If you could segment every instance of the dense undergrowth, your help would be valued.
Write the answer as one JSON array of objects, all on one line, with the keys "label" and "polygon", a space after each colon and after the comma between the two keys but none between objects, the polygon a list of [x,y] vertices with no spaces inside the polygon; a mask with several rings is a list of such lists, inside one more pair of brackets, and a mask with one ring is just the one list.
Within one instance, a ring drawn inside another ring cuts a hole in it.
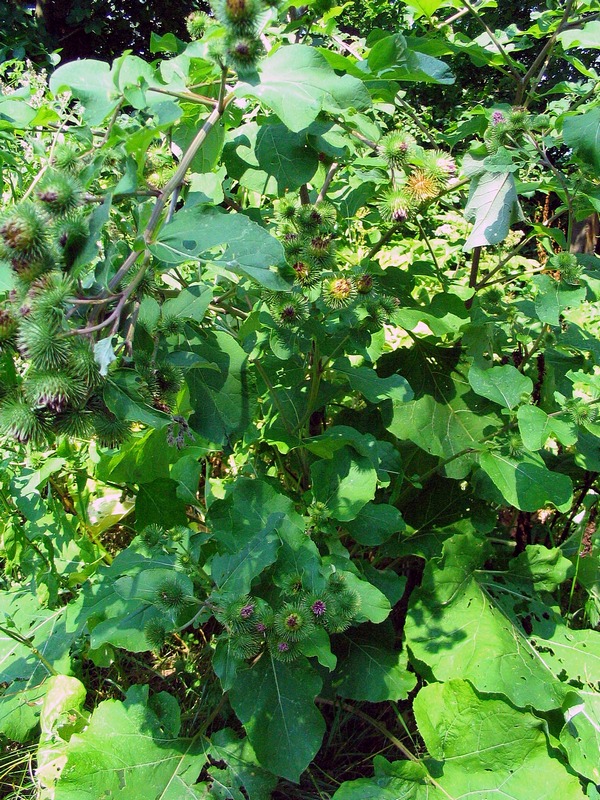
[{"label": "dense undergrowth", "polygon": [[600,693],[600,543],[596,530],[600,460],[598,307],[600,260],[583,242],[600,206],[600,104],[597,68],[600,10],[595,2],[552,3],[532,9],[529,27],[492,30],[485,19],[494,2],[417,0],[401,4],[395,30],[374,29],[365,41],[335,27],[343,8],[319,1],[301,7],[259,0],[218,0],[212,17],[197,12],[189,20],[190,41],[153,36],[151,63],[128,53],[110,64],[89,60],[61,64],[48,78],[16,61],[4,67],[0,112],[3,207],[0,223],[0,580],[0,793],[5,797],[77,800],[117,797],[377,800],[506,796],[563,800],[599,796]]}]

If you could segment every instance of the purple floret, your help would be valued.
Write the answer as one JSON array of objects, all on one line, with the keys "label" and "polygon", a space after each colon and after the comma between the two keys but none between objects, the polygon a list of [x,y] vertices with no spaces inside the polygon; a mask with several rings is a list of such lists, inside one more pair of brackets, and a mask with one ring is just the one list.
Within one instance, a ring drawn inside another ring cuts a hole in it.
[{"label": "purple floret", "polygon": [[311,608],[312,612],[315,616],[319,617],[323,616],[326,612],[326,606],[325,602],[321,600],[317,600],[312,604]]},{"label": "purple floret", "polygon": [[250,603],[244,605],[240,610],[240,617],[243,619],[249,619],[253,615],[255,608],[254,604]]}]

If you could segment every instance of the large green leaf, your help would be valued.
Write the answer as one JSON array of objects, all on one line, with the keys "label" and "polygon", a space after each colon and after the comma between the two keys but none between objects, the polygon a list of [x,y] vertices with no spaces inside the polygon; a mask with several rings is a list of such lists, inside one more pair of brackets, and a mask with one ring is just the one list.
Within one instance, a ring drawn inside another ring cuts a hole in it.
[{"label": "large green leaf", "polygon": [[566,144],[575,150],[576,154],[591,167],[600,170],[600,108],[595,108],[581,114],[566,118],[563,127],[563,137]]},{"label": "large green leaf", "polygon": [[[315,560],[314,545],[305,537],[303,520],[296,512],[291,500],[263,481],[241,478],[232,485],[228,494],[224,499],[213,502],[207,515],[207,523],[217,544],[217,555],[212,559],[211,568],[212,577],[220,589],[233,594],[243,594],[249,591],[252,580],[257,576],[280,555],[281,567],[289,572],[303,572],[309,581],[307,560]],[[314,591],[320,590],[321,585],[314,585]]]},{"label": "large green leaf", "polygon": [[406,670],[406,653],[394,647],[394,630],[391,624],[382,623],[378,625],[366,624],[343,635],[339,646],[336,650],[339,659],[333,682],[339,696],[356,700],[374,702],[405,699],[416,684],[416,676]]},{"label": "large green leaf", "polygon": [[[600,776],[598,757],[600,741],[600,633],[596,630],[579,630],[567,628],[557,613],[532,605],[530,617],[532,627],[531,641],[551,669],[573,687],[566,697],[562,707],[565,723],[560,734],[560,739],[568,755],[570,765],[582,775],[598,784]],[[553,565],[551,558],[546,558],[545,562],[538,558],[532,566],[533,578],[547,582],[547,589],[558,581],[568,568],[557,556]],[[513,600],[513,596],[506,594],[505,599]],[[568,562],[570,568],[569,573],[573,571],[572,563]]]},{"label": "large green leaf", "polygon": [[64,90],[69,90],[82,104],[84,108],[84,120],[91,125],[98,125],[110,114],[114,111],[122,98],[115,84],[113,72],[107,63],[91,59],[83,59],[63,64],[51,75],[49,85],[50,89],[55,95]]},{"label": "large green leaf", "polygon": [[469,323],[469,313],[465,307],[464,300],[451,293],[441,292],[430,298],[426,305],[414,307],[406,306],[397,310],[394,316],[394,321],[406,330],[411,331],[424,324],[437,336],[456,335]]},{"label": "large green leaf", "polygon": [[[193,411],[189,421],[192,428],[207,440],[217,445],[225,444],[242,434],[251,420],[255,401],[252,384],[247,367],[247,355],[233,337],[226,333],[218,331],[197,339],[193,350],[194,354],[201,357],[208,366],[206,370],[201,363],[187,371],[186,380],[190,394],[190,401]],[[212,368],[213,363],[218,366],[218,371]]]},{"label": "large green leaf", "polygon": [[549,438],[556,438],[557,441],[566,446],[572,446],[577,440],[577,426],[567,418],[559,418],[550,416],[537,406],[529,405],[521,405],[518,410],[517,414],[519,430],[523,443],[528,450],[534,451],[542,449]]},{"label": "large green leaf", "polygon": [[245,538],[237,543],[234,551],[215,556],[211,563],[211,576],[218,588],[224,591],[239,595],[249,592],[252,580],[276,560],[281,541],[276,531],[277,527],[282,523],[284,515],[280,512],[269,514],[264,528],[258,528],[249,539]]},{"label": "large green leaf", "polygon": [[469,371],[468,378],[470,385],[477,394],[487,398],[509,409],[513,408],[522,401],[522,395],[530,395],[533,389],[533,383],[530,378],[522,374],[513,365],[507,364],[500,366],[495,366],[485,370],[473,365]]},{"label": "large green leaf", "polygon": [[289,131],[283,124],[260,125],[256,137],[256,143],[254,153],[258,168],[275,179],[277,190],[280,194],[295,190],[312,179],[319,164],[317,154],[307,143],[306,134],[300,134]]},{"label": "large green leaf", "polygon": [[499,452],[483,452],[480,456],[480,465],[508,504],[525,511],[537,511],[552,503],[559,511],[568,511],[572,503],[573,491],[572,481],[567,475],[549,470],[539,454],[525,452],[517,456],[505,455]]},{"label": "large green leaf", "polygon": [[360,392],[370,403],[379,403],[387,399],[400,403],[412,400],[413,393],[406,379],[399,375],[392,375],[386,378],[380,378],[371,367],[353,367],[347,357],[334,362],[333,367],[337,373],[345,377],[353,390]]},{"label": "large green leaf", "polygon": [[149,248],[163,263],[170,265],[196,259],[209,263],[220,269],[238,276],[247,278],[271,290],[280,291],[289,290],[289,285],[279,274],[276,268],[284,263],[283,246],[263,228],[243,214],[229,214],[199,206],[194,206],[177,212],[169,223],[162,228],[156,240]]},{"label": "large green leaf", "polygon": [[469,680],[480,691],[505,695],[515,705],[523,707],[529,705],[542,710],[560,707],[570,687],[558,679],[563,668],[552,668],[543,652],[543,647],[552,647],[551,641],[536,644],[529,639],[512,614],[495,597],[502,589],[494,586],[479,569],[486,557],[485,543],[468,534],[452,536],[444,543],[444,557],[429,562],[426,567],[421,588],[412,594],[405,631],[408,647],[418,661],[428,665],[436,679],[442,681],[460,677]]},{"label": "large green leaf", "polygon": [[40,703],[46,692],[46,682],[30,686],[27,681],[16,680],[2,690],[0,697],[0,733],[10,740],[23,743],[28,741],[39,722],[40,712]]},{"label": "large green leaf", "polygon": [[185,525],[187,520],[185,505],[178,495],[176,481],[169,479],[159,478],[151,482],[141,484],[138,491],[135,504],[136,518],[136,529],[141,530],[150,524],[158,524],[168,529],[178,525]]},{"label": "large green leaf", "polygon": [[448,66],[440,60],[429,55],[414,50],[408,47],[406,38],[401,34],[397,33],[377,40],[371,49],[367,61],[369,69],[380,78],[388,80],[448,84],[454,83],[454,77]]},{"label": "large green leaf", "polygon": [[104,387],[103,397],[107,406],[119,419],[133,422],[137,422],[157,428],[164,427],[172,421],[169,415],[154,408],[147,403],[141,393],[142,385],[142,380],[136,371],[131,369],[122,369],[112,374]]},{"label": "large green leaf", "polygon": [[580,28],[571,28],[558,33],[557,38],[561,43],[564,49],[576,48],[589,48],[600,49],[600,21],[595,20],[585,24]]},{"label": "large green leaf", "polygon": [[190,319],[199,324],[203,320],[205,313],[212,298],[213,292],[211,287],[201,284],[197,284],[189,286],[180,292],[177,297],[167,300],[162,306],[162,314],[164,318],[174,318],[182,320]]},{"label": "large green leaf", "polygon": [[22,98],[7,96],[0,98],[0,130],[26,128],[35,120],[36,114],[36,110],[26,103]]},{"label": "large green leaf", "polygon": [[430,755],[438,762],[443,762],[443,779],[440,784],[455,798],[468,792],[471,797],[486,797],[496,791],[509,798],[530,798],[532,789],[543,774],[544,798],[581,798],[583,794],[578,781],[558,760],[549,754],[544,722],[531,714],[518,711],[500,700],[480,698],[467,681],[455,680],[445,684],[433,684],[421,690],[413,705],[418,727]]},{"label": "large green leaf", "polygon": [[573,577],[574,567],[570,560],[564,557],[559,548],[548,548],[541,545],[527,545],[524,551],[514,558],[509,565],[509,570],[512,575],[530,582],[536,591],[554,591],[568,578]]},{"label": "large green leaf", "polygon": [[[209,173],[217,167],[222,154],[225,135],[224,125],[220,122],[212,127],[205,139],[202,146],[195,155],[190,166],[190,172],[197,174]],[[195,107],[193,112],[186,115],[175,127],[172,134],[174,143],[185,152],[196,136],[202,123],[199,118]]]},{"label": "large green leaf", "polygon": [[229,693],[231,705],[245,728],[253,748],[262,766],[277,775],[296,781],[314,757],[320,746],[325,727],[324,720],[313,703],[321,688],[321,679],[306,659],[302,658],[290,664],[280,663],[266,654],[254,664],[239,671]]},{"label": "large green leaf", "polygon": [[600,784],[600,768],[598,764],[598,754],[600,750],[600,694],[590,691],[578,691],[577,695],[573,694],[572,702],[565,711],[565,724],[560,735],[560,740],[567,753],[569,762],[573,769],[596,784]]},{"label": "large green leaf", "polygon": [[[77,620],[81,628],[87,625],[90,635],[92,648],[98,648],[110,643],[137,653],[151,648],[144,631],[145,623],[160,614],[152,601],[157,599],[157,589],[163,581],[173,577],[175,556],[157,552],[150,557],[141,551],[138,544],[134,543],[119,553],[110,566],[102,568],[82,589],[83,604]],[[187,576],[179,575],[187,593],[192,594],[193,589]]]},{"label": "large green leaf", "polygon": [[576,777],[570,773],[561,761],[551,755],[544,722],[533,715],[516,709],[498,699],[482,699],[467,681],[454,680],[444,684],[433,684],[422,688],[414,702],[416,722],[431,758],[424,758],[418,763],[406,761],[389,762],[381,756],[375,757],[375,776],[343,784],[335,794],[333,800],[488,800],[496,796],[512,800],[584,800],[585,796]]},{"label": "large green leaf", "polygon": [[481,698],[466,681],[454,680],[444,684],[436,683],[421,689],[414,702],[415,716],[420,733],[431,757],[422,759],[419,763],[404,761],[389,762],[381,756],[375,756],[375,776],[342,784],[332,800],[488,800],[496,796],[516,800],[584,800],[585,796],[576,777],[569,772],[562,762],[550,754],[544,722],[531,714],[522,712],[499,700]]},{"label": "large green leaf", "polygon": [[124,800],[138,800],[150,793],[158,800],[198,800],[201,796],[193,787],[206,760],[204,749],[198,741],[177,738],[177,732],[158,715],[161,706],[155,702],[153,709],[147,702],[148,687],[133,687],[128,693],[126,701],[108,700],[101,702],[95,710],[85,731],[75,735],[61,747],[60,754],[65,760],[56,783],[54,800],[97,800],[102,797],[118,797]]},{"label": "large green leaf", "polygon": [[364,505],[374,497],[377,479],[377,473],[368,457],[360,455],[349,446],[345,446],[337,451],[335,459],[321,460],[314,463],[311,468],[311,476],[313,487],[313,494],[316,500],[326,504],[329,513],[335,520],[346,521],[354,519]]},{"label": "large green leaf", "polygon": [[260,80],[255,84],[240,82],[234,92],[239,96],[256,98],[273,111],[291,131],[297,132],[309,126],[322,110],[337,112],[351,107],[360,110],[370,106],[370,97],[363,83],[350,75],[339,76],[329,65],[324,57],[313,48],[305,45],[293,45],[281,47],[262,61],[260,71]]},{"label": "large green leaf", "polygon": [[557,327],[560,323],[560,317],[568,307],[578,307],[586,299],[586,287],[567,285],[548,276],[543,274],[534,276],[534,283],[537,289],[537,293],[535,301],[535,309],[540,321]]},{"label": "large green leaf", "polygon": [[219,545],[229,553],[233,553],[253,540],[257,531],[264,531],[276,527],[282,539],[290,546],[297,547],[305,540],[303,519],[295,510],[291,499],[280,493],[272,486],[264,481],[241,477],[232,484],[226,497],[221,500],[215,500],[211,505],[206,518],[207,524]]},{"label": "large green leaf", "polygon": [[273,117],[266,123],[249,122],[235,129],[231,134],[231,143],[225,147],[224,158],[229,177],[237,179],[246,188],[266,195],[279,196],[287,191],[294,191],[313,177],[319,164],[316,150],[308,145],[307,131],[292,132],[284,125],[276,121],[277,117]]},{"label": "large green leaf", "polygon": [[430,17],[439,9],[448,5],[453,5],[447,3],[446,0],[410,0],[406,3],[407,7],[415,11],[417,15],[421,16],[424,15]]},{"label": "large green leaf", "polygon": [[360,511],[354,520],[346,522],[346,527],[352,537],[361,544],[372,546],[377,546],[388,540],[396,533],[405,529],[405,524],[401,514],[395,507],[385,503],[376,504],[369,501]]},{"label": "large green leaf", "polygon": [[491,173],[485,172],[474,177],[471,184],[469,198],[463,214],[467,220],[473,222],[473,227],[464,246],[464,250],[468,251],[478,246],[496,245],[503,241],[509,233],[510,227],[513,223],[523,218],[517,195],[515,178],[512,173]]},{"label": "large green leaf", "polygon": [[[394,406],[394,415],[387,429],[401,440],[410,440],[430,454],[443,458],[449,458],[468,448],[478,449],[480,440],[500,423],[492,404],[475,394],[467,381],[467,367],[456,363],[457,351],[430,347],[420,343],[406,353],[397,355],[389,360],[389,367],[393,366],[407,378],[415,394],[415,400]],[[457,478],[465,477],[471,469],[474,456],[467,454],[450,463],[446,469],[447,476]]]}]

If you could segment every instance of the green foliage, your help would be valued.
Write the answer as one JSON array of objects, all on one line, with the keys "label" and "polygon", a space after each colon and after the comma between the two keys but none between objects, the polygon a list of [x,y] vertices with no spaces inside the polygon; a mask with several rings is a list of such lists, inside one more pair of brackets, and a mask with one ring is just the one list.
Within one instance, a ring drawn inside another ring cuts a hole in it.
[{"label": "green foliage", "polygon": [[5,71],[0,107],[0,509],[0,736],[22,773],[2,794],[28,796],[62,799],[112,796],[248,800],[490,796],[596,797],[600,683],[598,510],[600,361],[597,302],[600,297],[600,260],[575,246],[577,223],[599,207],[596,13],[591,3],[515,11],[516,26],[491,2],[364,3],[359,37],[337,26],[358,21],[356,6],[313,0],[300,7],[258,0],[218,0],[211,15],[195,12],[187,27],[151,39],[152,62],[135,55],[63,62],[48,79],[21,65]]}]

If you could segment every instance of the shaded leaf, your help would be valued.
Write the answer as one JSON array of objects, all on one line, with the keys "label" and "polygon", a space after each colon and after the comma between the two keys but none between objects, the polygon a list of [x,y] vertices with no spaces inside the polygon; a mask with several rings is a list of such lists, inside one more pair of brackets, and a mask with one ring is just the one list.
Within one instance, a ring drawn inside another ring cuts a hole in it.
[{"label": "shaded leaf", "polygon": [[104,400],[109,409],[120,419],[133,422],[137,422],[157,428],[163,427],[171,422],[171,416],[154,408],[147,403],[141,392],[143,387],[141,378],[135,370],[121,369],[112,374],[110,379],[105,384],[103,394]]},{"label": "shaded leaf", "polygon": [[305,659],[301,658],[290,664],[274,661],[269,655],[265,655],[254,664],[239,670],[229,693],[231,705],[245,728],[249,739],[261,764],[275,774],[296,782],[318,751],[325,728],[324,720],[314,704],[314,700],[321,688],[321,679]]},{"label": "shaded leaf", "polygon": [[394,648],[394,631],[385,625],[363,625],[343,635],[341,651],[345,654],[340,657],[334,680],[334,685],[339,696],[351,699],[372,702],[405,699],[416,684],[416,676],[406,670],[406,653]]},{"label": "shaded leaf", "polygon": [[[242,433],[252,418],[254,403],[251,380],[248,374],[247,355],[231,335],[217,331],[204,338],[200,339],[194,349],[194,354],[204,359],[209,368],[203,368],[203,363],[187,371],[186,380],[190,394],[190,402],[193,412],[188,422],[194,430],[210,442],[219,445],[227,444]],[[213,363],[217,365],[217,369],[212,368]]]},{"label": "shaded leaf", "polygon": [[225,800],[269,800],[277,782],[276,778],[260,766],[253,749],[247,738],[239,739],[231,729],[225,728],[212,735],[207,753],[209,757],[215,761],[225,763],[226,769],[213,766],[206,770],[212,781],[211,796]]},{"label": "shaded leaf", "polygon": [[[389,431],[402,440],[410,440],[430,454],[443,458],[449,458],[468,448],[478,449],[480,440],[500,423],[493,405],[474,393],[468,383],[466,366],[454,364],[456,351],[446,351],[421,345],[408,354],[397,357],[399,371],[407,377],[415,393],[415,400],[395,407],[392,422],[387,426]],[[446,466],[446,475],[456,478],[466,477],[472,466],[474,455],[466,454]]]},{"label": "shaded leaf", "polygon": [[362,394],[369,402],[376,403],[389,399],[399,403],[410,401],[413,397],[413,393],[406,379],[399,375],[393,375],[381,379],[371,367],[352,367],[348,359],[338,359],[332,366],[336,372],[345,376],[352,389]]},{"label": "shaded leaf", "polygon": [[159,478],[149,483],[144,483],[140,485],[136,499],[135,509],[136,513],[136,528],[140,530],[152,523],[162,525],[166,530],[178,525],[185,525],[187,521],[185,505],[179,498],[177,494],[177,483],[172,479]]},{"label": "shaded leaf", "polygon": [[371,546],[380,545],[396,533],[404,530],[406,526],[400,512],[395,507],[385,503],[377,504],[370,502],[363,507],[354,520],[348,521],[345,526],[352,537],[361,544]]},{"label": "shaded leaf", "polygon": [[243,214],[226,214],[200,205],[182,209],[174,214],[172,221],[163,227],[154,243],[148,247],[154,255],[167,265],[178,264],[194,259],[200,259],[237,276],[245,277],[273,291],[289,291],[289,284],[278,274],[277,267],[284,263],[283,249],[281,244],[263,228]]},{"label": "shaded leaf", "polygon": [[255,534],[248,540],[239,543],[233,553],[214,556],[211,565],[211,576],[218,588],[236,595],[242,595],[249,592],[252,580],[276,560],[281,541],[275,529],[282,523],[283,515],[279,512],[270,515],[264,528],[256,530]]},{"label": "shaded leaf", "polygon": [[582,286],[565,285],[560,281],[555,280],[551,276],[542,274],[534,276],[534,283],[537,288],[537,294],[535,300],[535,309],[540,321],[555,326],[560,325],[560,316],[568,307],[579,306],[586,298],[586,288]]},{"label": "shaded leaf", "polygon": [[369,458],[359,455],[347,445],[337,451],[335,459],[317,461],[311,467],[313,494],[316,500],[325,503],[329,513],[335,520],[346,521],[354,519],[365,504],[375,496],[377,474]]},{"label": "shaded leaf", "polygon": [[572,502],[573,490],[572,481],[567,475],[549,470],[539,454],[525,452],[518,457],[513,457],[496,452],[483,452],[480,456],[480,464],[508,504],[525,511],[537,511],[551,504],[561,511],[568,511]]},{"label": "shaded leaf", "polygon": [[578,115],[565,118],[563,126],[563,137],[566,145],[573,148],[579,157],[590,166],[596,169],[600,169],[600,108],[594,108]]}]

